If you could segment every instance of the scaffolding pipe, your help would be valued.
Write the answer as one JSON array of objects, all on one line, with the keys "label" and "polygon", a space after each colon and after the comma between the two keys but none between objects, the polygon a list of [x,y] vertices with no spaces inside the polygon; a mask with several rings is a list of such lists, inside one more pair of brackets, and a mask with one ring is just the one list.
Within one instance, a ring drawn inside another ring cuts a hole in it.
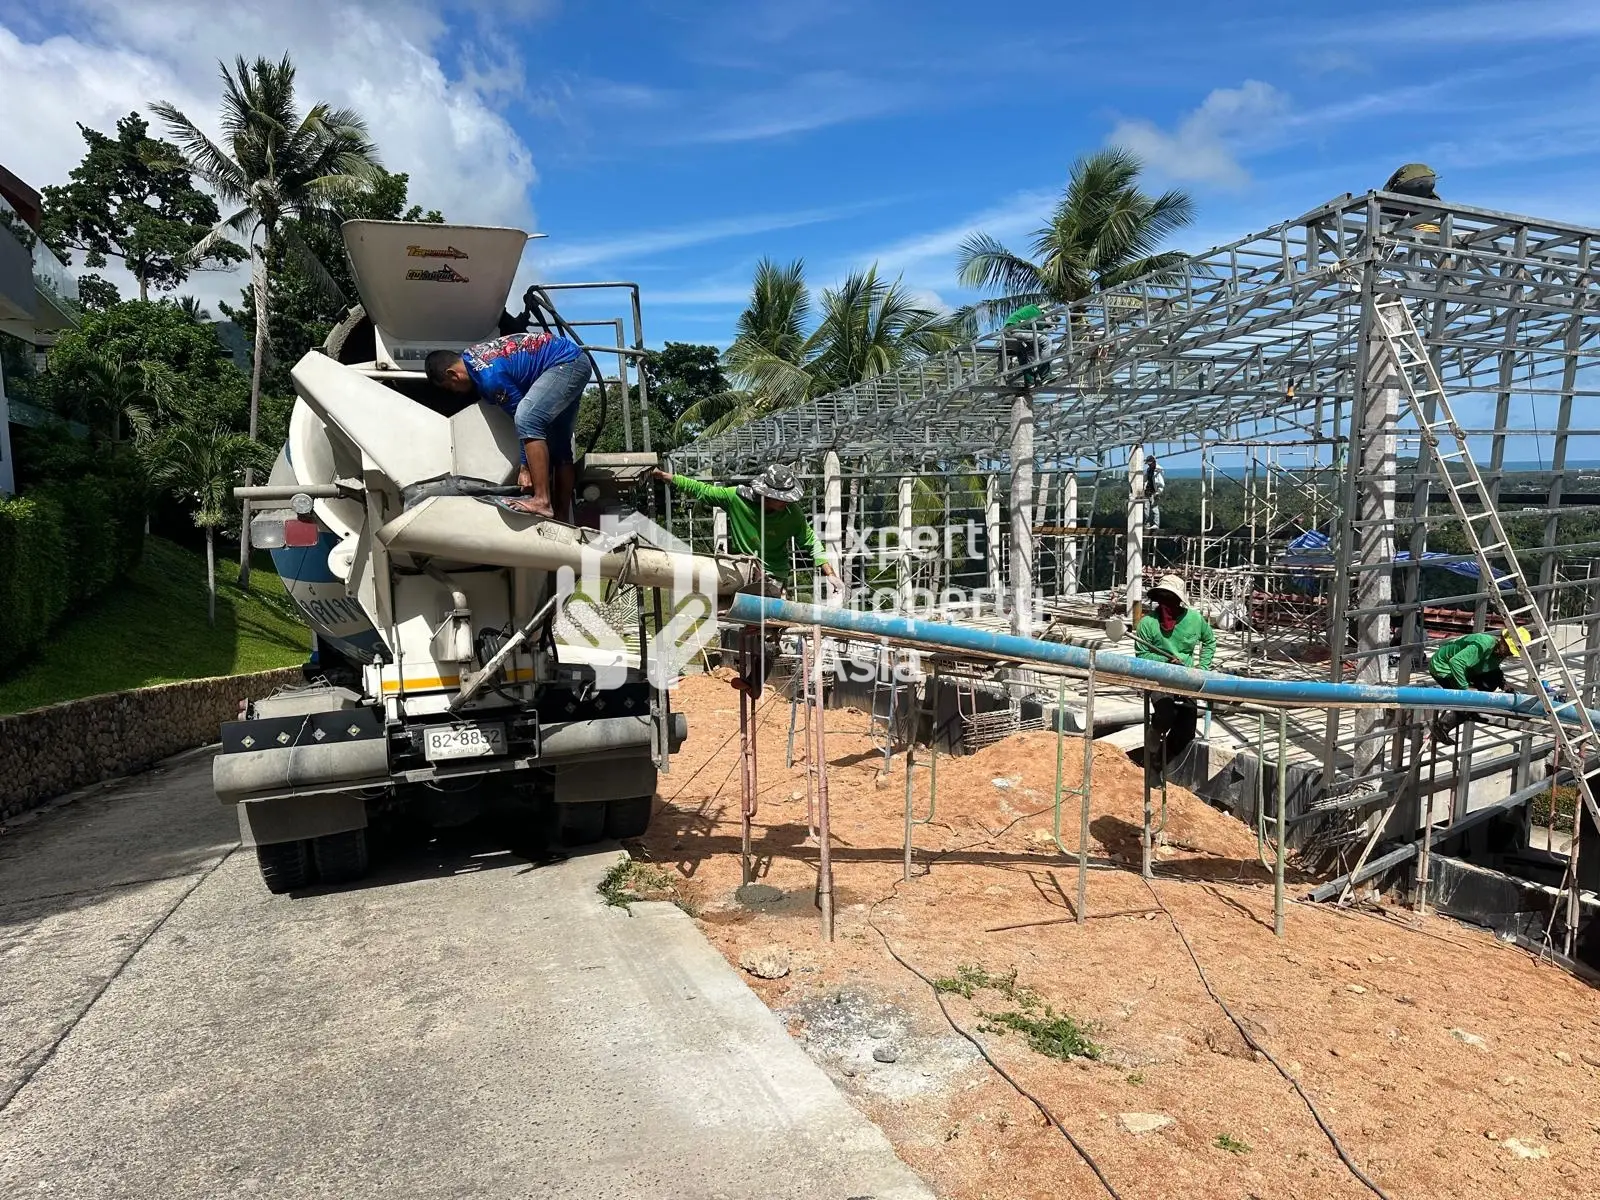
[{"label": "scaffolding pipe", "polygon": [[[819,850],[817,901],[821,916],[821,926],[823,939],[832,942],[834,929],[834,906],[826,751],[825,742],[825,697],[819,673],[814,695],[815,758],[817,767],[817,831]],[[812,661],[820,671],[822,659],[822,634],[820,628],[812,627]]]},{"label": "scaffolding pipe", "polygon": [[[1259,703],[1288,708],[1416,708],[1457,710],[1478,714],[1548,719],[1542,702],[1534,696],[1417,687],[1238,677],[1061,643],[1045,642],[974,627],[953,625],[890,614],[833,609],[744,593],[735,596],[725,616],[730,621],[747,625],[806,626],[841,634],[938,649],[985,659],[1086,671],[1093,660],[1100,675],[1137,687],[1226,701]],[[1564,721],[1576,724],[1579,718],[1575,701],[1556,709]],[[1600,722],[1600,711],[1589,710],[1590,721]]]}]

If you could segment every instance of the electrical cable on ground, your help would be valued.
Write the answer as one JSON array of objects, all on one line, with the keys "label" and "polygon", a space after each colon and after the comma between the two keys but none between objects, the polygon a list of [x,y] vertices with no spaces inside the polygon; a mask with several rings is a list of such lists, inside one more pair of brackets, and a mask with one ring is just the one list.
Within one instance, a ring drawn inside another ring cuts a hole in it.
[{"label": "electrical cable on ground", "polygon": [[[1061,1134],[1092,1172],[1113,1200],[1123,1199],[1093,1157],[1042,1101],[1002,1067],[977,1037],[970,1033],[954,1019],[934,981],[898,953],[876,919],[876,912],[881,905],[896,897],[902,880],[896,880],[890,892],[873,903],[868,910],[867,920],[893,960],[929,987],[947,1023],[952,1030],[973,1046],[992,1069],[1022,1097],[1032,1104]],[[1035,812],[1023,814],[987,837],[967,844],[941,851],[928,861],[929,867],[945,857],[987,844],[991,844],[1024,820],[1052,811],[1049,806]]]},{"label": "electrical cable on ground", "polygon": [[1208,994],[1238,1031],[1251,1050],[1262,1055],[1293,1088],[1305,1104],[1316,1123],[1328,1139],[1339,1158],[1357,1180],[1382,1200],[1390,1200],[1387,1194],[1358,1167],[1299,1082],[1251,1034],[1214,989],[1187,937],[1174,916],[1161,899],[1153,883],[1141,876],[1141,880],[1179,938]]},{"label": "electrical cable on ground", "polygon": [[978,1038],[969,1032],[954,1019],[934,981],[898,953],[876,920],[876,909],[884,902],[895,897],[900,881],[896,881],[895,886],[888,895],[875,902],[868,911],[868,922],[880,938],[887,952],[898,964],[929,987],[944,1017],[951,1029],[973,1046],[993,1070],[1021,1096],[1029,1102],[1057,1129],[1092,1172],[1113,1200],[1122,1200],[1121,1196],[1092,1155],[1062,1123],[1039,1097],[1029,1091],[998,1062]]}]

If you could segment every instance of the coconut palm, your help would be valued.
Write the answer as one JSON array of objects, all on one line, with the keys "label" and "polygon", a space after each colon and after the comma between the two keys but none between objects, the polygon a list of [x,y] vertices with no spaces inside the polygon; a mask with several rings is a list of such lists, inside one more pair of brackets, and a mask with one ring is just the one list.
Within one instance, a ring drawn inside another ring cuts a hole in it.
[{"label": "coconut palm", "polygon": [[172,370],[163,363],[126,357],[103,350],[85,356],[77,362],[71,387],[58,389],[56,408],[61,416],[88,426],[93,437],[105,436],[114,445],[130,434],[139,441],[149,436],[156,414],[171,400],[177,382]]},{"label": "coconut palm", "polygon": [[179,310],[192,321],[196,323],[207,323],[212,319],[209,312],[197,298],[191,295],[184,295],[176,299],[175,303]]},{"label": "coconut palm", "polygon": [[[336,296],[339,286],[295,231],[291,218],[307,219],[333,211],[339,200],[370,185],[378,171],[377,153],[362,119],[352,110],[316,103],[302,115],[297,108],[294,65],[286,54],[278,63],[261,57],[251,64],[240,56],[232,69],[222,63],[221,145],[213,141],[196,123],[169,102],[152,105],[183,152],[190,167],[232,210],[189,253],[196,260],[230,235],[243,235],[250,245],[256,320],[249,416],[249,439],[256,437],[263,363],[267,353],[269,310],[265,264],[270,250],[281,245],[299,260],[313,280]],[[241,587],[249,587],[249,550],[248,523],[241,530]]]},{"label": "coconut palm", "polygon": [[205,429],[179,425],[154,439],[145,451],[152,483],[193,508],[192,519],[205,532],[207,567],[208,621],[214,627],[216,591],[214,534],[234,510],[232,490],[243,474],[255,467],[266,465],[271,453],[248,436],[216,426]]},{"label": "coconut palm", "polygon": [[1142,276],[1170,272],[1187,257],[1181,253],[1159,250],[1172,233],[1193,221],[1194,205],[1189,195],[1173,189],[1154,197],[1138,189],[1141,161],[1126,149],[1111,147],[1076,159],[1068,183],[1045,225],[1034,234],[1031,260],[1012,252],[994,238],[981,232],[968,236],[959,253],[958,270],[962,285],[1003,294],[973,307],[978,318],[989,323],[1027,304],[1067,303]]},{"label": "coconut palm", "polygon": [[763,259],[756,271],[750,303],[738,319],[735,339],[723,356],[724,368],[739,387],[691,404],[678,419],[677,431],[705,436],[900,367],[955,344],[968,330],[962,320],[921,305],[900,281],[886,281],[874,267],[849,275],[839,287],[822,291],[818,320],[808,333],[813,308],[800,260],[783,267]]}]

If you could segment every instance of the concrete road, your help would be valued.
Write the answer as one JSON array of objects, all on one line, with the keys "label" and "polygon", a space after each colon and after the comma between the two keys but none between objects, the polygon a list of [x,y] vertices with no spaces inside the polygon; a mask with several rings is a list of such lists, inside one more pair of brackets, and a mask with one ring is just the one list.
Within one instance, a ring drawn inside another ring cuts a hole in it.
[{"label": "concrete road", "polygon": [[896,1157],[880,1131],[852,1108],[681,912],[665,904],[606,909],[594,887],[617,853],[614,847],[541,869],[467,837],[402,856],[362,888],[293,898],[270,896],[260,884],[251,850],[238,850],[233,816],[211,797],[208,756],[199,755],[54,811],[0,837],[0,1196],[202,1198],[256,1194],[290,1198],[601,1197],[927,1200],[932,1194]]}]

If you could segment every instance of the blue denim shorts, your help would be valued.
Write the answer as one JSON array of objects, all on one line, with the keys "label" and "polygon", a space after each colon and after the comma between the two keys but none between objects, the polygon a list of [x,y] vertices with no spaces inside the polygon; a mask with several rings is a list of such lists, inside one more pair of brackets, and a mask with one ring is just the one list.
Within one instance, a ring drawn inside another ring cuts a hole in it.
[{"label": "blue denim shorts", "polygon": [[518,435],[525,440],[541,440],[547,444],[551,465],[570,463],[574,460],[573,435],[581,398],[591,376],[590,366],[586,357],[581,357],[549,368],[534,381],[517,406],[514,419]]}]

